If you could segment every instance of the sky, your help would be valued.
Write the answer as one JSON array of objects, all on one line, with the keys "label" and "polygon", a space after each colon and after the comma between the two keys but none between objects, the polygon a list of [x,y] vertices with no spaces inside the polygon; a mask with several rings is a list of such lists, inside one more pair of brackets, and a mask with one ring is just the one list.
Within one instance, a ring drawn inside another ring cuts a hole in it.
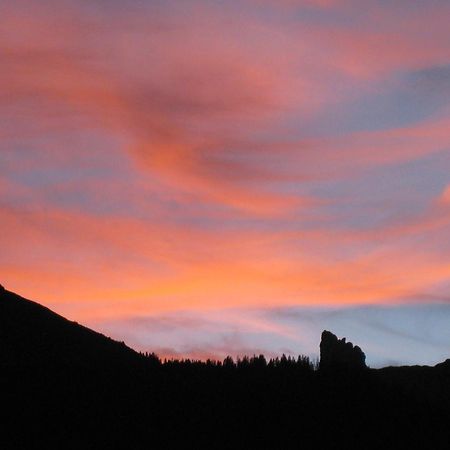
[{"label": "sky", "polygon": [[220,358],[253,353],[317,356],[321,330],[328,329],[362,346],[372,367],[390,364],[434,364],[450,357],[450,37],[448,0],[146,0],[7,0],[0,3],[0,282],[6,287],[143,351],[155,351],[164,357]]}]

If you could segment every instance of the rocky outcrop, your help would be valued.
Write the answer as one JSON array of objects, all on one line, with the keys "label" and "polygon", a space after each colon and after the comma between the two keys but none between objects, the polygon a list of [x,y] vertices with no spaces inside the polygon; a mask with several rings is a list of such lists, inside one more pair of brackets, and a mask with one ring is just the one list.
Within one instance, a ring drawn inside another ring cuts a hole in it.
[{"label": "rocky outcrop", "polygon": [[320,369],[349,369],[351,370],[356,369],[358,370],[367,368],[365,362],[366,356],[359,346],[355,346],[350,342],[346,342],[346,338],[339,339],[332,333],[326,330],[322,332],[320,347]]}]

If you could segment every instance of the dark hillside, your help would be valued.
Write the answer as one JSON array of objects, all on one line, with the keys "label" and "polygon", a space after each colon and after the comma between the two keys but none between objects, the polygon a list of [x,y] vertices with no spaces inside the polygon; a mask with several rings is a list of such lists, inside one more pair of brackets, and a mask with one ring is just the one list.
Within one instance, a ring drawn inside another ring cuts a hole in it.
[{"label": "dark hillside", "polygon": [[144,358],[139,354],[125,345],[81,325],[70,321],[39,304],[21,297],[11,292],[4,290],[0,292],[0,353],[2,366],[27,366],[51,364],[56,366],[60,365],[92,367],[117,366],[128,367],[144,362]]}]

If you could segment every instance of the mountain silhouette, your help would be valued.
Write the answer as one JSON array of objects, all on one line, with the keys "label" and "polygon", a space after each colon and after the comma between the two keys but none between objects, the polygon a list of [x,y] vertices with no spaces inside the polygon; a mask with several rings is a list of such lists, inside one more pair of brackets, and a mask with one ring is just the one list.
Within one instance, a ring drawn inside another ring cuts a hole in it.
[{"label": "mountain silhouette", "polygon": [[0,336],[2,365],[30,365],[50,363],[54,365],[83,366],[87,367],[124,366],[132,366],[143,362],[142,356],[124,344],[107,337],[90,329],[70,321],[41,305],[21,297],[2,288],[0,292]]},{"label": "mountain silhouette", "polygon": [[140,354],[123,344],[66,319],[38,304],[5,290],[0,290],[0,397],[4,416],[0,438],[0,447],[10,450],[44,448],[85,449],[241,449],[283,449],[420,448],[447,449],[450,441],[450,359],[435,366],[388,367],[374,370],[365,367],[365,356],[362,350],[326,331],[322,335],[320,369],[303,355],[296,359],[284,356],[267,361],[262,355],[206,362],[187,360],[161,362],[155,355]]}]

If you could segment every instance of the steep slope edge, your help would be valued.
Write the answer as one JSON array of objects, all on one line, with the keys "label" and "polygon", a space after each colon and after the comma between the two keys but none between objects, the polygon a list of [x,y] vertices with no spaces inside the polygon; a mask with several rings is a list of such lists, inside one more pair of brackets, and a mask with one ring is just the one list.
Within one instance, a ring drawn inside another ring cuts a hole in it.
[{"label": "steep slope edge", "polygon": [[139,354],[124,344],[116,341],[90,329],[70,321],[41,305],[6,290],[0,290],[0,363],[3,367],[8,366],[44,365],[42,364],[94,367],[136,365],[144,362],[144,358]]}]

